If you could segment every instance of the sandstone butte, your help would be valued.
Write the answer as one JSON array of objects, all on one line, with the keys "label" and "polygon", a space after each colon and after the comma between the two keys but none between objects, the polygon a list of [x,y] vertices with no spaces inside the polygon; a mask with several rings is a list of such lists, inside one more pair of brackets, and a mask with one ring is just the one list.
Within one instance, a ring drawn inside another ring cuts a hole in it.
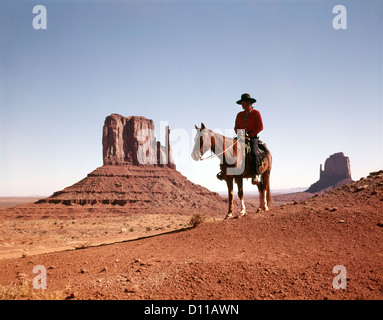
[{"label": "sandstone butte", "polygon": [[[166,128],[166,142],[164,147],[156,139],[154,135],[154,124],[152,120],[137,116],[126,117],[116,114],[107,115],[104,123],[102,140],[103,150],[103,165],[87,175],[84,179],[60,191],[56,192],[48,198],[38,200],[34,205],[46,207],[79,206],[90,208],[94,207],[111,208],[123,208],[124,212],[145,212],[150,213],[173,212],[179,212],[195,210],[212,210],[222,213],[226,208],[225,202],[218,194],[190,181],[177,170],[173,159],[169,136],[170,132],[169,127]],[[142,152],[144,156],[144,165],[142,159]]]},{"label": "sandstone butte", "polygon": [[317,193],[323,191],[327,191],[331,189],[339,187],[345,184],[348,184],[352,182],[350,164],[349,158],[345,156],[343,152],[339,152],[332,155],[325,160],[324,169],[322,171],[322,165],[320,165],[320,179],[309,187],[305,192],[313,193]]}]

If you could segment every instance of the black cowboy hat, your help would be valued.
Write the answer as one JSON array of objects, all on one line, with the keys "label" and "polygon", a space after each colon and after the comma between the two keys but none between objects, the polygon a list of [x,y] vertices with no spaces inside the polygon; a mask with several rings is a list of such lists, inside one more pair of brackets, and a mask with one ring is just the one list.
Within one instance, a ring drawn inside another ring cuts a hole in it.
[{"label": "black cowboy hat", "polygon": [[241,104],[242,101],[249,101],[253,103],[257,102],[256,101],[256,99],[250,97],[250,94],[246,93],[245,93],[241,95],[241,99],[236,102],[237,104]]}]

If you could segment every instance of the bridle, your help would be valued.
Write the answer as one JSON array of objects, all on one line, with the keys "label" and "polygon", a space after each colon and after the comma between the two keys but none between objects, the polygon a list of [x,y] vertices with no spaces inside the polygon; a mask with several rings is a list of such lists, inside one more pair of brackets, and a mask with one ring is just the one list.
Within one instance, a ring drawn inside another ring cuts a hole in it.
[{"label": "bridle", "polygon": [[[202,158],[202,153],[200,150],[200,159],[198,160],[202,161],[210,159],[216,157],[218,157],[223,154],[231,148],[235,147],[234,146],[238,141],[239,140],[235,140],[235,142],[230,146],[221,152],[217,154],[214,153],[209,156],[205,158]],[[201,149],[203,147],[203,143],[202,145]]]}]

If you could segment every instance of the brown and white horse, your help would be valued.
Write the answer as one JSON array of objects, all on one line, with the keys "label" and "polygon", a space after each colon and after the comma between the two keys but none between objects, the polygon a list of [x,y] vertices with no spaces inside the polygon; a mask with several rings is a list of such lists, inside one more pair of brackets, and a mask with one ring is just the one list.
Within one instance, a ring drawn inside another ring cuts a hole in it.
[{"label": "brown and white horse", "polygon": [[[228,189],[229,207],[226,218],[233,218],[233,179],[237,183],[238,189],[238,194],[241,204],[241,210],[238,217],[246,216],[246,210],[244,202],[243,189],[243,178],[252,178],[254,174],[250,164],[250,157],[246,157],[244,138],[234,139],[226,137],[206,128],[202,122],[200,129],[196,125],[197,132],[191,157],[194,161],[205,160],[202,157],[206,151],[211,150],[221,161],[220,165],[224,180],[226,181]],[[260,197],[260,206],[258,211],[268,211],[272,201],[270,193],[270,175],[272,163],[272,157],[270,151],[266,148],[267,155],[262,161],[259,168],[259,173],[261,176],[261,180],[257,185]]]}]

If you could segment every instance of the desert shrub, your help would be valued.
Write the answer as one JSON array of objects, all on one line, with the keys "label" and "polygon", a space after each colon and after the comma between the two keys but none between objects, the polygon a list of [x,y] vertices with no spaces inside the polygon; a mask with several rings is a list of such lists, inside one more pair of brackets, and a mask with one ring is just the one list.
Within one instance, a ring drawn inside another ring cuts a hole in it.
[{"label": "desert shrub", "polygon": [[189,226],[193,228],[197,227],[199,225],[205,221],[206,220],[206,216],[202,213],[198,212],[193,214],[189,222]]},{"label": "desert shrub", "polygon": [[89,248],[91,245],[91,244],[87,242],[85,243],[81,243],[77,246],[75,246],[76,251],[77,250]]},{"label": "desert shrub", "polygon": [[[37,290],[33,289],[32,285],[32,281],[26,278],[22,278],[8,286],[4,286],[0,285],[0,300],[58,300],[63,299],[64,295],[64,290],[62,291],[47,292],[46,290]],[[68,290],[69,286],[65,289]]]},{"label": "desert shrub", "polygon": [[31,298],[32,295],[29,287],[29,283],[27,281],[23,281],[23,282],[17,285],[14,282],[12,285],[8,286],[0,286],[0,300],[16,300],[26,298]]}]

